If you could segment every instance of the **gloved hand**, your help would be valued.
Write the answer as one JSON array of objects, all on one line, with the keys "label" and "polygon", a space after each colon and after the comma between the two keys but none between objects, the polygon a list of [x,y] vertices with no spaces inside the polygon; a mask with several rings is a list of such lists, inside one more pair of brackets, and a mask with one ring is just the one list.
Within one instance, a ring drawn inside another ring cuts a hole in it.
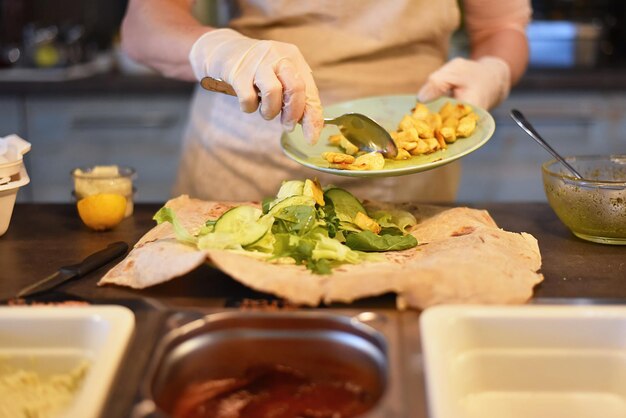
[{"label": "gloved hand", "polygon": [[202,35],[194,44],[188,56],[196,78],[200,80],[207,76],[220,79],[232,85],[238,96],[241,110],[248,113],[254,112],[259,106],[259,91],[261,100],[260,113],[268,121],[281,113],[281,122],[285,130],[292,130],[297,122],[301,121],[305,137],[313,143],[317,140],[323,125],[322,109],[318,91],[312,76],[311,70],[296,46],[286,43],[248,38],[231,29],[217,29]]},{"label": "gloved hand", "polygon": [[418,93],[418,101],[430,101],[448,93],[455,98],[486,109],[494,107],[507,97],[510,89],[510,69],[507,63],[502,59],[490,56],[486,56],[476,60],[471,60],[460,58],[454,58],[430,75],[427,81]]}]

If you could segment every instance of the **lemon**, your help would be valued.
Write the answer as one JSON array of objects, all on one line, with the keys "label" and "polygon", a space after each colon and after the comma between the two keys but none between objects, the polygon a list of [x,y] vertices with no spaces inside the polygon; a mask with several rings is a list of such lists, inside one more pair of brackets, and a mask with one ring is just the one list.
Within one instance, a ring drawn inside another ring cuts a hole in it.
[{"label": "lemon", "polygon": [[88,196],[78,201],[77,206],[79,216],[86,225],[93,230],[100,231],[112,228],[121,222],[124,218],[127,201],[125,197],[119,194],[107,193],[101,193]]}]

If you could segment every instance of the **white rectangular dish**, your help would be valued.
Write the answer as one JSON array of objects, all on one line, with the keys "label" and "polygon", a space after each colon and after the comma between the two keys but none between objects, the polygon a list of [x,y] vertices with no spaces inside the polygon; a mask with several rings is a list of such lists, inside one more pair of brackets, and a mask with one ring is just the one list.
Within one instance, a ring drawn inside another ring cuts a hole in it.
[{"label": "white rectangular dish", "polygon": [[44,378],[61,373],[66,374],[76,369],[83,363],[87,363],[87,370],[82,382],[73,395],[73,400],[58,418],[94,418],[99,417],[120,364],[133,332],[135,320],[133,312],[125,307],[116,306],[54,307],[33,307],[0,307],[0,360],[4,369],[14,369],[31,371]]},{"label": "white rectangular dish", "polygon": [[420,318],[421,337],[424,359],[428,404],[431,418],[626,418],[626,307],[608,306],[468,306],[441,306],[427,309]]}]

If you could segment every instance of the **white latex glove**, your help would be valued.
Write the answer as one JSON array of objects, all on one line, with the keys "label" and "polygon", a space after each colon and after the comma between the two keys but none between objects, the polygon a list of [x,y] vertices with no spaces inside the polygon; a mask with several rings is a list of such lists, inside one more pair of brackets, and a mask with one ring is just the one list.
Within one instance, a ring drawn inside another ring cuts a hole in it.
[{"label": "white latex glove", "polygon": [[460,58],[454,58],[430,75],[427,81],[418,93],[418,101],[429,101],[448,94],[455,98],[486,109],[494,107],[508,96],[510,88],[510,68],[504,60],[494,57],[486,56],[476,60],[471,60]]},{"label": "white latex glove", "polygon": [[202,35],[194,44],[188,56],[196,78],[200,80],[207,76],[220,79],[232,85],[238,96],[241,110],[248,113],[254,112],[259,106],[259,91],[261,100],[260,113],[268,121],[281,113],[281,122],[285,130],[292,131],[297,122],[301,121],[305,137],[313,143],[317,140],[323,125],[322,109],[317,87],[313,79],[311,70],[296,46],[281,42],[252,39],[230,29],[217,29]]}]

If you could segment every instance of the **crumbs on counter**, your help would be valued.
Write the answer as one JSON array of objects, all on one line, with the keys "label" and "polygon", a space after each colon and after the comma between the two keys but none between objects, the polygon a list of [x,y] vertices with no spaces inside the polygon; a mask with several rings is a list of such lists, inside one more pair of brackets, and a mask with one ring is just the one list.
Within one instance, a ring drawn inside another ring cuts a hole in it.
[{"label": "crumbs on counter", "polygon": [[8,306],[29,306],[38,307],[36,306],[45,307],[55,307],[53,306],[64,307],[89,306],[91,303],[84,301],[71,300],[58,302],[46,302],[30,301],[26,299],[20,298],[16,298],[14,299],[10,299],[7,303]]},{"label": "crumbs on counter", "polygon": [[273,311],[277,311],[294,310],[298,309],[298,306],[289,302],[285,300],[277,299],[254,299],[244,298],[239,302],[237,307],[241,310],[252,310]]}]

